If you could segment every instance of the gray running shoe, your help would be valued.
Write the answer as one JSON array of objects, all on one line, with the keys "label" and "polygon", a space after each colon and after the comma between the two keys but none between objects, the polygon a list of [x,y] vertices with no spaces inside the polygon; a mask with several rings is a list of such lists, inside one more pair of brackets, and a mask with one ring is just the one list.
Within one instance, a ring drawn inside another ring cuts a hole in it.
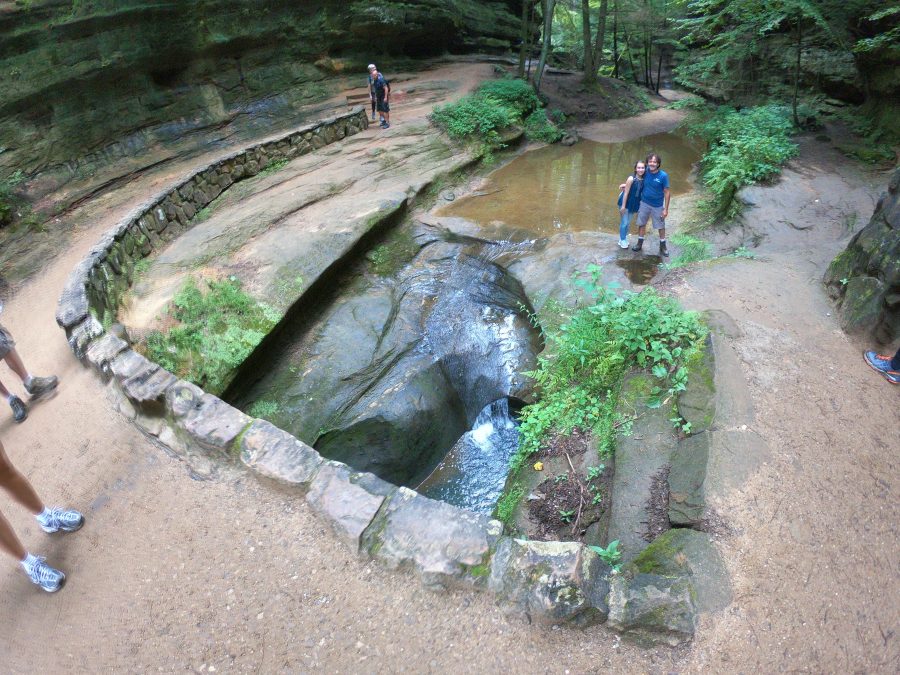
[{"label": "gray running shoe", "polygon": [[55,390],[58,384],[58,380],[56,376],[50,376],[48,377],[33,377],[30,383],[25,385],[26,392],[34,399],[38,398]]},{"label": "gray running shoe", "polygon": [[24,402],[18,396],[14,396],[9,400],[9,404],[12,410],[15,422],[20,423],[24,421],[27,417],[27,410]]},{"label": "gray running shoe", "polygon": [[67,532],[72,532],[81,528],[84,523],[84,518],[82,514],[76,510],[54,507],[49,510],[48,516],[38,515],[37,519],[42,529],[48,533],[53,533],[61,530]]},{"label": "gray running shoe", "polygon": [[31,581],[35,584],[40,586],[44,590],[51,593],[59,590],[65,583],[65,574],[58,570],[47,565],[43,556],[35,556],[33,564],[23,565]]}]

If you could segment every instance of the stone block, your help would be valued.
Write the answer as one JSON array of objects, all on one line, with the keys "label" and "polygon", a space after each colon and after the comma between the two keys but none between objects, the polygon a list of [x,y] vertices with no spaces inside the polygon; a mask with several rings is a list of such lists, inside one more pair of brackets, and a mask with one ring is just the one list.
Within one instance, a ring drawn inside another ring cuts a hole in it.
[{"label": "stone block", "polygon": [[94,259],[89,257],[81,261],[69,277],[59,299],[56,315],[57,324],[64,329],[69,329],[84,320],[89,314],[90,306],[86,286],[88,282],[90,272],[94,263]]},{"label": "stone block", "polygon": [[471,584],[483,584],[488,571],[485,563],[493,546],[502,532],[502,524],[484,514],[477,514],[440,501],[430,499],[402,486],[391,497],[362,536],[362,548],[390,569],[410,569],[416,571],[426,585],[433,588],[448,587],[464,582]]},{"label": "stone block", "polygon": [[[211,394],[204,393],[197,404],[193,405],[184,416],[177,420],[177,424],[202,451],[215,452],[227,455],[231,451],[233,443],[252,421],[250,417]],[[178,387],[180,383],[177,383],[170,388]]]},{"label": "stone block", "polygon": [[297,487],[303,492],[307,491],[320,466],[324,460],[315,450],[295,437],[264,420],[256,419],[241,437],[239,450],[241,460],[246,466],[260,474],[286,484]]},{"label": "stone block", "polygon": [[92,315],[88,314],[82,321],[69,331],[68,343],[73,352],[78,359],[82,359],[85,355],[87,349],[91,342],[105,333],[100,322]]},{"label": "stone block", "polygon": [[686,389],[678,393],[677,400],[678,412],[685,421],[690,424],[691,433],[701,432],[712,428],[715,418],[715,402],[716,398],[715,377],[715,362],[712,344],[712,337],[707,337],[702,355],[697,359],[688,364],[688,379]]},{"label": "stone block", "polygon": [[677,646],[692,640],[697,622],[697,610],[694,600],[695,590],[690,579],[683,577],[669,577],[643,573],[634,575],[613,574],[610,579],[609,610],[608,626],[644,646],[663,644]]},{"label": "stone block", "polygon": [[328,520],[338,537],[349,545],[354,551],[359,552],[362,534],[370,524],[386,498],[398,488],[372,474],[356,472],[342,463],[329,461],[323,463],[313,481],[306,498],[312,509]]},{"label": "stone block", "polygon": [[140,354],[130,349],[117,354],[116,358],[110,361],[109,370],[115,378],[118,383],[122,384],[129,379],[135,376],[145,376],[159,369],[159,365],[147,359]]},{"label": "stone block", "polygon": [[122,352],[128,349],[128,344],[123,340],[109,333],[105,333],[102,337],[92,342],[88,348],[85,356],[88,362],[99,372],[106,377],[109,373],[109,364],[114,359]]},{"label": "stone block", "polygon": [[610,569],[595,552],[577,542],[549,542],[522,540],[507,537],[500,540],[492,559],[488,586],[508,612],[523,612],[531,621],[546,625],[568,623],[583,626],[605,622],[608,612],[606,602]]},{"label": "stone block", "polygon": [[672,455],[668,480],[669,486],[669,507],[668,516],[671,523],[677,526],[691,526],[699,524],[703,519],[706,509],[705,495],[703,487],[706,477],[711,433],[700,433],[681,440]]},{"label": "stone block", "polygon": [[182,380],[179,380],[168,389],[166,393],[166,409],[168,414],[177,421],[183,418],[202,407],[202,400],[205,393],[202,389],[190,382]]},{"label": "stone block", "polygon": [[178,381],[175,376],[156,364],[152,364],[156,368],[146,368],[135,373],[121,382],[123,392],[139,411],[146,415],[157,416],[163,415],[165,411],[165,395],[167,390]]}]

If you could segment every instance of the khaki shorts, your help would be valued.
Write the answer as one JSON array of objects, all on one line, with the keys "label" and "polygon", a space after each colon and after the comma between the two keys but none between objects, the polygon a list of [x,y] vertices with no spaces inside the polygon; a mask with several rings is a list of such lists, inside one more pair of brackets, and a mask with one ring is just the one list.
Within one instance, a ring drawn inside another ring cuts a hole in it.
[{"label": "khaki shorts", "polygon": [[15,343],[10,333],[0,324],[0,359],[5,358],[8,353],[15,347]]},{"label": "khaki shorts", "polygon": [[652,219],[652,224],[655,229],[661,229],[666,227],[664,218],[662,214],[664,206],[654,207],[642,201],[640,204],[637,219],[637,225],[641,227],[646,225],[648,219]]}]

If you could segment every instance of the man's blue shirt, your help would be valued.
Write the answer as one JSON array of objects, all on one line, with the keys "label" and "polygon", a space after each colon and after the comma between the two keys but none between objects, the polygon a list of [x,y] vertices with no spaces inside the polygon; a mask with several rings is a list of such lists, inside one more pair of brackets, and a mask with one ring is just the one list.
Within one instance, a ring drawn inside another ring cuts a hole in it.
[{"label": "man's blue shirt", "polygon": [[664,205],[664,189],[669,188],[669,179],[667,174],[662,170],[653,173],[648,170],[645,175],[641,201],[653,207],[660,207]]}]

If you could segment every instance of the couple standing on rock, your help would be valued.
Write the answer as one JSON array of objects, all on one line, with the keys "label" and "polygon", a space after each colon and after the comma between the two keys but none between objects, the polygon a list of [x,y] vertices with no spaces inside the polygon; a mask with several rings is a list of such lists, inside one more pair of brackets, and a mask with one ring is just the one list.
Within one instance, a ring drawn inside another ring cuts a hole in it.
[{"label": "couple standing on rock", "polygon": [[658,230],[660,239],[660,256],[669,257],[666,240],[665,219],[668,214],[670,198],[669,177],[661,168],[663,162],[658,154],[650,152],[645,161],[636,162],[633,174],[620,186],[619,205],[621,213],[619,247],[626,250],[629,246],[628,239],[629,226],[633,216],[637,213],[638,239],[632,250],[642,251],[647,220],[652,220],[653,227]]},{"label": "couple standing on rock", "polygon": [[377,69],[374,64],[368,64],[368,84],[372,109],[372,121],[376,121],[376,111],[381,115],[381,128],[386,129],[390,127],[390,107],[389,102],[391,89],[389,83]]}]

